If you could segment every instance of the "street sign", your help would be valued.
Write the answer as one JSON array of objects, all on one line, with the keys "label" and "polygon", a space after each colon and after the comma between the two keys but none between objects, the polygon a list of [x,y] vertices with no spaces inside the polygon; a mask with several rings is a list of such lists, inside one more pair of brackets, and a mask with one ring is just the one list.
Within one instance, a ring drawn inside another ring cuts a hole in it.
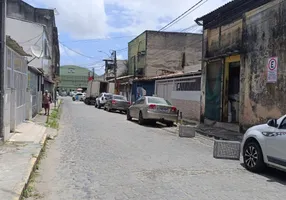
[{"label": "street sign", "polygon": [[267,83],[275,83],[277,82],[278,72],[277,74],[278,64],[278,57],[272,57],[268,59],[267,70]]}]

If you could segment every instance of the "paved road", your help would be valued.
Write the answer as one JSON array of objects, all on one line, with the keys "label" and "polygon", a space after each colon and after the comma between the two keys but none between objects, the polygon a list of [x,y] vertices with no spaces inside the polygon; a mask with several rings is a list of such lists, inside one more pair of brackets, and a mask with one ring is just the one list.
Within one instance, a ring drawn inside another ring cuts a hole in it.
[{"label": "paved road", "polygon": [[159,127],[143,127],[134,122],[128,122],[125,115],[105,112],[79,102],[73,102],[69,99],[64,101],[61,128],[58,138],[49,145],[47,156],[42,162],[40,168],[41,175],[38,179],[37,189],[44,199],[51,200],[87,200],[100,199],[104,200],[119,199],[142,199],[147,200],[151,199],[166,200],[191,200],[195,199],[204,200],[225,200],[284,199],[286,195],[285,182],[268,175],[263,176],[250,173],[245,170],[238,161],[217,160],[212,158],[212,151],[211,142],[202,138],[190,139],[182,139]]}]

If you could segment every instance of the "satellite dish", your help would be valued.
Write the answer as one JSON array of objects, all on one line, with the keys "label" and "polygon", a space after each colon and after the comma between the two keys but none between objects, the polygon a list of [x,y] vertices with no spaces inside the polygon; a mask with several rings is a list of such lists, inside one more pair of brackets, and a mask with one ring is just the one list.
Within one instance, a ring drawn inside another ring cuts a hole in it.
[{"label": "satellite dish", "polygon": [[43,51],[41,47],[37,45],[33,45],[32,47],[31,45],[31,51],[34,56],[38,58],[42,58],[43,56]]}]

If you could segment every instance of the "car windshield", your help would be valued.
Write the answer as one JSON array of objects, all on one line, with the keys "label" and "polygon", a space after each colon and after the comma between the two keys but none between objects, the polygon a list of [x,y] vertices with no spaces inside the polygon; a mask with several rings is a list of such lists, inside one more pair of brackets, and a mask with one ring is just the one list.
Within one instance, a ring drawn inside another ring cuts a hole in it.
[{"label": "car windshield", "polygon": [[162,98],[158,97],[148,97],[147,100],[148,98],[148,103],[157,104],[170,105],[172,104],[168,101]]},{"label": "car windshield", "polygon": [[277,123],[278,125],[281,124],[282,121],[285,117],[285,115],[281,117],[277,120]]},{"label": "car windshield", "polygon": [[107,99],[109,99],[113,96],[110,94],[104,94],[104,97]]},{"label": "car windshield", "polygon": [[123,96],[118,95],[114,95],[113,98],[113,99],[118,100],[125,100],[127,99]]}]

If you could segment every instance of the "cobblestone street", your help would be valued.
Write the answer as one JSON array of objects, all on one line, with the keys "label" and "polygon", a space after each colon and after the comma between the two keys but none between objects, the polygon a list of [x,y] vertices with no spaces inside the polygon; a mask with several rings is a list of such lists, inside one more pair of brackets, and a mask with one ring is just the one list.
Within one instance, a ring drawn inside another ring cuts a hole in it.
[{"label": "cobblestone street", "polygon": [[118,113],[111,113],[88,106],[81,102],[72,102],[70,98],[65,98],[58,137],[54,140],[49,142],[46,153],[46,157],[42,160],[39,171],[40,175],[36,181],[36,189],[44,200],[89,200],[98,199],[103,200],[122,199],[147,200],[151,199],[166,200],[225,200],[284,199],[286,195],[285,182],[277,179],[278,175],[259,175],[248,172],[241,165],[239,161],[217,160],[212,158],[212,142],[199,136],[194,139],[180,138],[161,127],[146,127],[138,125],[137,122],[130,122],[126,120],[126,116]]}]

